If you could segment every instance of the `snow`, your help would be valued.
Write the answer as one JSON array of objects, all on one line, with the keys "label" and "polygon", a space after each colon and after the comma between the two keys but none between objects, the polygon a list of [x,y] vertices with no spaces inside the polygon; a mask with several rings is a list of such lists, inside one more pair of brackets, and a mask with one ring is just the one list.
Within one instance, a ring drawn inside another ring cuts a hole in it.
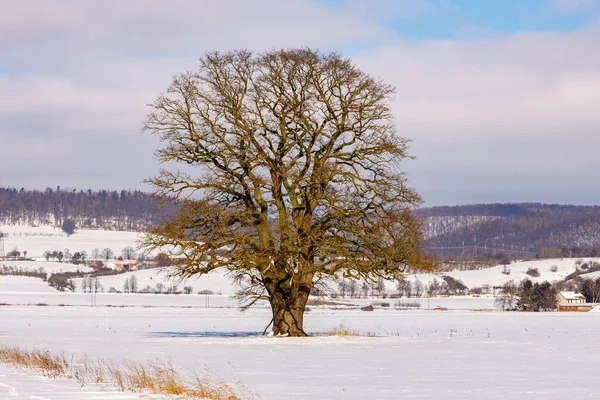
[{"label": "snow", "polygon": [[57,293],[55,289],[50,287],[47,283],[38,278],[34,278],[18,276],[0,276],[0,303],[8,303],[8,295],[13,294],[26,295],[26,297],[31,297],[31,295],[36,295],[43,294],[42,296],[49,294],[51,295]]},{"label": "snow", "polygon": [[588,273],[580,275],[581,278],[586,279],[595,279],[599,277],[600,277],[600,271],[596,271],[594,272]]},{"label": "snow", "polygon": [[579,293],[574,292],[564,291],[559,294],[567,300],[585,300],[585,296],[584,296]]},{"label": "snow", "polygon": [[[478,270],[453,271],[440,274],[416,274],[408,277],[413,281],[419,280],[424,284],[429,284],[434,278],[441,279],[439,275],[447,275],[461,281],[469,288],[481,287],[486,284],[497,287],[502,285],[511,280],[517,283],[527,278],[535,282],[540,282],[547,281],[551,282],[563,280],[566,276],[575,271],[575,258],[567,258],[563,259],[551,259],[543,260],[514,262],[507,266],[511,272],[509,275],[503,274],[502,271],[504,267],[500,265],[490,268]],[[540,274],[540,277],[532,277],[526,274],[528,268],[537,268]],[[396,291],[391,283],[388,283],[387,287],[389,291]],[[600,262],[600,258],[590,258],[589,262]],[[550,271],[553,266],[557,268],[556,272]]]},{"label": "snow", "polygon": [[104,390],[94,387],[85,387],[73,380],[48,378],[22,371],[0,364],[0,399],[4,399],[53,400],[119,400],[140,399],[139,395],[132,393],[126,393]]},{"label": "snow", "polygon": [[[263,399],[421,399],[432,398],[455,399],[557,399],[568,398],[592,399],[597,397],[596,382],[581,370],[563,369],[560,365],[584,365],[591,371],[600,368],[600,315],[596,313],[548,313],[387,311],[379,310],[372,312],[329,310],[313,310],[306,315],[306,328],[312,332],[322,332],[342,325],[368,336],[350,337],[268,338],[244,335],[262,330],[270,318],[269,310],[259,309],[241,313],[234,309],[43,307],[0,307],[0,342],[64,352],[68,355],[136,359],[172,359],[179,370],[188,374],[208,367],[227,382],[241,381]],[[16,377],[2,377],[3,384],[25,389]]]},{"label": "snow", "polygon": [[27,257],[38,258],[42,258],[44,251],[63,251],[68,248],[72,254],[77,251],[86,251],[89,257],[95,248],[102,249],[107,247],[112,249],[116,255],[120,255],[122,249],[127,246],[137,248],[137,243],[140,238],[141,233],[133,232],[94,230],[77,230],[75,234],[68,236],[59,228],[47,227],[9,226],[4,225],[0,227],[0,231],[9,235],[5,240],[5,253],[15,248],[22,252],[27,250]]},{"label": "snow", "polygon": [[[0,343],[28,348],[41,348],[77,357],[87,354],[93,357],[173,360],[179,372],[190,375],[207,367],[228,383],[241,381],[263,399],[430,399],[528,399],[597,398],[596,382],[582,369],[563,369],[560,365],[579,365],[590,371],[600,368],[600,308],[588,313],[515,313],[492,311],[494,298],[469,296],[398,299],[334,299],[338,306],[311,306],[305,317],[305,328],[316,335],[308,338],[268,338],[259,336],[271,318],[267,302],[242,314],[238,309],[238,301],[231,296],[235,290],[226,274],[217,271],[201,278],[178,283],[179,290],[188,285],[194,287],[192,295],[81,293],[81,279],[77,279],[78,292],[58,292],[38,278],[0,276],[0,304],[10,304],[0,307]],[[139,234],[132,232],[80,231],[70,237],[54,228],[0,227],[11,235],[6,242],[6,249],[28,250],[28,256],[40,258],[44,250],[91,251],[95,248],[111,247],[117,254],[125,246],[134,246]],[[137,394],[108,392],[96,387],[83,387],[73,380],[49,379],[0,364],[0,398],[122,400],[140,398]],[[502,274],[502,266],[477,271],[454,271],[446,273],[470,287],[499,286],[510,280],[556,281],[575,271],[575,259],[512,262],[510,275]],[[136,277],[139,289],[161,282],[167,286],[173,284],[161,270],[150,269],[99,278],[105,289],[113,287],[120,291],[126,278]],[[83,267],[37,260],[2,263],[30,269],[42,268],[50,273]],[[340,326],[361,333],[359,337],[330,337],[322,333]],[[421,310],[400,311],[392,309],[397,301],[421,303]],[[375,302],[388,302],[390,307],[364,313],[357,308]],[[418,274],[408,278],[427,284],[440,275]],[[542,276],[531,279],[525,272],[530,268],[537,268]],[[206,296],[196,294],[204,289],[223,294]],[[395,285],[390,281],[387,292],[395,293]]]}]

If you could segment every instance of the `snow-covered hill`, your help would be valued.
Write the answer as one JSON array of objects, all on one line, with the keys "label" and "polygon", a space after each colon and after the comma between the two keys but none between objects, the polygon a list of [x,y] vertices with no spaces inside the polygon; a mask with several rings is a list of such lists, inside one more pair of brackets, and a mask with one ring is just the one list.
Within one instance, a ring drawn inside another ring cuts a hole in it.
[{"label": "snow-covered hill", "polygon": [[[123,291],[125,281],[130,279],[135,276],[139,292],[148,286],[153,290],[157,289],[157,284],[161,284],[166,288],[173,285],[177,286],[177,291],[182,291],[187,286],[192,287],[192,293],[197,293],[203,290],[209,290],[216,294],[221,294],[232,295],[236,290],[234,285],[224,271],[216,271],[198,278],[194,278],[183,280],[169,277],[170,268],[156,268],[137,271],[132,271],[121,274],[108,276],[99,277],[100,282],[106,292],[113,286],[117,291]],[[76,291],[82,291],[82,278],[74,279],[77,288]]]},{"label": "snow-covered hill", "polygon": [[[108,246],[118,255],[123,247],[130,246],[135,247],[140,234],[136,232],[124,232],[93,230],[81,230],[69,237],[58,229],[45,227],[1,226],[0,231],[10,234],[5,243],[5,249],[17,248],[22,252],[26,249],[28,257],[35,257],[37,261],[2,261],[0,264],[31,270],[44,269],[47,273],[80,271],[91,272],[90,268],[66,263],[46,262],[42,256],[45,250],[63,250],[68,248],[72,252],[85,250],[89,254],[96,248],[102,249]],[[481,270],[444,272],[444,274],[460,281],[471,289],[485,285],[500,286],[511,280],[518,282],[526,278],[538,282],[546,280],[552,282],[561,280],[576,270],[576,258],[571,258],[532,261],[514,262],[506,267],[510,269],[510,274],[503,274],[503,265]],[[224,271],[217,271],[197,279],[189,279],[185,282],[170,279],[165,269],[151,269],[149,270],[133,271],[113,276],[99,277],[104,289],[108,290],[112,287],[119,291],[123,290],[125,280],[135,276],[137,281],[138,290],[142,290],[148,286],[154,290],[160,282],[165,288],[176,284],[180,291],[186,286],[191,286],[194,293],[204,290],[230,295],[238,291]],[[442,274],[417,274],[408,276],[408,280],[414,282],[419,281],[425,285],[429,284],[435,279],[440,280]],[[535,268],[540,272],[540,277],[530,277],[526,273],[529,268]],[[386,282],[387,293],[394,293],[396,289],[396,282]],[[600,258],[586,258],[581,261],[589,263],[596,262],[600,263]],[[79,292],[82,288],[82,279],[75,279]],[[586,274],[593,278],[600,274]],[[330,286],[334,288],[338,283],[332,282]],[[0,281],[7,282],[5,277],[0,277]],[[26,290],[30,292],[38,289]]]},{"label": "snow-covered hill", "polygon": [[74,234],[68,237],[61,229],[50,227],[6,226],[0,226],[0,231],[8,235],[4,242],[5,253],[17,248],[21,253],[27,250],[27,257],[42,259],[45,251],[63,251],[68,248],[71,253],[79,251],[86,251],[88,255],[91,255],[94,249],[99,249],[110,248],[116,255],[120,255],[123,248],[129,246],[137,249],[137,243],[141,234],[137,232],[90,230],[79,230]]},{"label": "snow-covered hill", "polygon": [[[514,262],[506,266],[510,271],[509,275],[502,273],[504,266],[499,265],[494,267],[478,270],[458,271],[446,272],[442,274],[417,274],[409,276],[408,279],[414,282],[418,280],[425,285],[428,284],[435,278],[439,280],[441,275],[448,275],[461,282],[470,288],[480,287],[486,284],[492,286],[500,286],[511,280],[519,282],[526,278],[528,278],[534,282],[541,282],[546,281],[553,282],[562,280],[568,275],[576,270],[576,266],[577,258],[565,258],[563,259],[551,259],[543,260]],[[525,273],[531,268],[537,269],[540,273],[540,277],[531,277]],[[589,263],[594,262],[600,263],[600,258],[587,258],[582,260]],[[556,272],[553,272],[553,266],[556,266]]]},{"label": "snow-covered hill", "polygon": [[54,294],[58,292],[55,289],[51,287],[45,282],[38,278],[34,278],[18,276],[0,276],[0,303],[8,303],[3,295],[16,293],[23,294]]}]

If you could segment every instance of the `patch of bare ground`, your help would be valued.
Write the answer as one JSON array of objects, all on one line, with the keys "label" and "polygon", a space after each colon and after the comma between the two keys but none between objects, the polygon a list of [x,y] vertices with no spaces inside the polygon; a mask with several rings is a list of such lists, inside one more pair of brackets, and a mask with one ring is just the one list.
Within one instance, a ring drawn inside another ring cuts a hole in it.
[{"label": "patch of bare ground", "polygon": [[253,399],[257,397],[244,384],[236,383],[235,387],[226,383],[206,369],[201,377],[196,372],[193,379],[185,379],[174,369],[172,363],[159,360],[151,360],[144,362],[129,360],[116,361],[102,358],[95,359],[85,355],[79,359],[68,359],[62,354],[55,354],[48,351],[36,349],[32,350],[23,349],[16,346],[7,346],[0,344],[0,362],[22,368],[28,369],[39,372],[45,376],[53,378],[61,377],[75,379],[83,385],[99,385],[120,390],[173,396],[175,398],[193,400],[197,399],[208,400],[240,400]]}]

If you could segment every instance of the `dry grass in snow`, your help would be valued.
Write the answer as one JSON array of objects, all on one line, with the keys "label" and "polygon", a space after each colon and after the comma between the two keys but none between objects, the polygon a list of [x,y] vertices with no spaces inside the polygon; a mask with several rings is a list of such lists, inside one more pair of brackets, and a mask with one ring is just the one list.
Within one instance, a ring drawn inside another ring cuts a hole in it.
[{"label": "dry grass in snow", "polygon": [[338,326],[328,330],[325,333],[325,335],[332,336],[350,337],[359,336],[359,332],[355,330],[350,329],[350,328],[342,323]]},{"label": "dry grass in snow", "polygon": [[193,380],[184,379],[174,369],[172,363],[158,360],[148,361],[144,363],[131,360],[123,360],[119,362],[108,359],[93,359],[86,355],[79,359],[68,360],[63,354],[54,354],[40,349],[28,350],[13,346],[7,346],[0,344],[0,362],[40,372],[45,376],[53,378],[62,377],[75,379],[83,385],[96,384],[118,389],[123,392],[128,391],[167,395],[182,399],[225,400],[232,400],[251,399],[255,397],[246,387],[240,385],[235,389],[213,375],[209,371],[205,371],[205,377],[196,376]]}]

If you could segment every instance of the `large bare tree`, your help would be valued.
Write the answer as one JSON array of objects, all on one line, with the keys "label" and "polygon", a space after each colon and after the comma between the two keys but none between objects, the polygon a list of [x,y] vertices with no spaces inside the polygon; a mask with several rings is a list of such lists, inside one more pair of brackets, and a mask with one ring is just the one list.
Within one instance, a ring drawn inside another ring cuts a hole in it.
[{"label": "large bare tree", "polygon": [[[430,270],[434,267],[420,252],[421,227],[410,211],[421,199],[408,185],[400,163],[407,158],[407,139],[397,135],[389,105],[394,88],[356,68],[351,62],[337,54],[325,54],[308,49],[293,49],[256,54],[246,50],[208,54],[200,59],[198,71],[177,75],[167,91],[153,102],[143,128],[158,137],[165,144],[156,154],[165,167],[157,177],[149,180],[160,196],[178,204],[178,212],[159,226],[150,230],[143,244],[147,248],[172,247],[173,257],[180,258],[176,272],[182,278],[204,274],[222,266],[244,277],[272,307],[274,334],[304,336],[303,317],[310,291],[315,283],[328,276],[370,280],[380,278],[401,279],[406,270]],[[174,163],[184,163],[196,168],[174,169]]]}]

